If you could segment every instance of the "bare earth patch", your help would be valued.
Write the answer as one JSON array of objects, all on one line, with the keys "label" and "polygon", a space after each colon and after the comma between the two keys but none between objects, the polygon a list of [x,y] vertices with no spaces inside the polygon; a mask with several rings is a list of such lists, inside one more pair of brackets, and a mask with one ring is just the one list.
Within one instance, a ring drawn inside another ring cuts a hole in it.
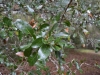
[{"label": "bare earth patch", "polygon": [[83,64],[81,68],[82,68],[83,72],[83,74],[81,74],[78,72],[76,72],[76,75],[100,75],[100,68],[96,67],[95,64],[99,64],[100,66],[100,55],[93,54],[89,53],[82,53],[74,51],[70,51],[68,57],[67,59],[66,57],[66,61],[71,61],[72,58],[73,60],[73,58],[77,60],[78,60],[79,63],[83,62],[86,64]]}]

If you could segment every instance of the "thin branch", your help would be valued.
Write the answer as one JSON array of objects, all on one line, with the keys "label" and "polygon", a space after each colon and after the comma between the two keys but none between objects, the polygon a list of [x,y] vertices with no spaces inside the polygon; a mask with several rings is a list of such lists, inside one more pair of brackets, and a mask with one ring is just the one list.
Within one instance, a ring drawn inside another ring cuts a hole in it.
[{"label": "thin branch", "polygon": [[60,24],[62,20],[63,19],[67,9],[68,9],[71,4],[73,0],[70,0],[70,1],[65,9],[63,14],[60,20]]},{"label": "thin branch", "polygon": [[49,59],[56,67],[56,71],[50,72],[52,73],[58,71],[59,67],[58,69],[58,63],[54,58],[50,56]]}]

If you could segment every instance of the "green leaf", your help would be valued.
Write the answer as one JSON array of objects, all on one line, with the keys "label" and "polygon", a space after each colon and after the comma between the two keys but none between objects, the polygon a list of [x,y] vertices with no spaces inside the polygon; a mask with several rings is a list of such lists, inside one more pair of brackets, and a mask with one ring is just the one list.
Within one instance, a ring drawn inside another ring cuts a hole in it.
[{"label": "green leaf", "polygon": [[61,51],[55,51],[55,54],[57,58],[61,58]]},{"label": "green leaf", "polygon": [[75,48],[72,44],[68,44],[67,43],[66,48],[71,48],[69,49],[74,48]]},{"label": "green leaf", "polygon": [[44,70],[45,68],[45,61],[38,61],[34,64],[39,68],[40,68]]},{"label": "green leaf", "polygon": [[51,34],[57,26],[55,23],[51,28],[49,32],[49,37]]},{"label": "green leaf", "polygon": [[43,43],[42,41],[42,37],[38,38],[37,39],[33,41],[32,46],[32,48],[36,48],[40,47]]},{"label": "green leaf", "polygon": [[30,47],[28,48],[24,51],[24,55],[28,57],[30,56],[32,52],[32,48]]},{"label": "green leaf", "polygon": [[79,37],[80,37],[81,44],[84,44],[84,38],[80,33]]},{"label": "green leaf", "polygon": [[33,43],[28,43],[30,44],[20,46],[20,49],[23,50],[28,49],[31,45]]},{"label": "green leaf", "polygon": [[77,37],[77,33],[74,33],[73,36],[73,38]]},{"label": "green leaf", "polygon": [[66,20],[64,23],[65,23],[69,28],[71,24],[69,20]]},{"label": "green leaf", "polygon": [[54,42],[55,42],[55,44],[54,48],[57,50],[59,50],[65,46],[66,42],[60,38],[56,38]]},{"label": "green leaf", "polygon": [[4,23],[2,22],[0,22],[0,27],[1,29],[4,25]]},{"label": "green leaf", "polygon": [[54,48],[55,50],[60,51],[61,50],[61,46],[57,45],[55,45]]},{"label": "green leaf", "polygon": [[38,59],[38,55],[37,52],[34,52],[33,55],[28,57],[28,61],[30,66],[32,66],[36,63]]},{"label": "green leaf", "polygon": [[4,60],[3,58],[0,58],[0,63],[5,61]]},{"label": "green leaf", "polygon": [[23,36],[22,32],[20,31],[18,31],[18,35],[20,42]]},{"label": "green leaf", "polygon": [[70,70],[68,70],[66,74],[66,75],[70,75]]},{"label": "green leaf", "polygon": [[58,13],[56,16],[56,20],[59,21],[61,16],[61,13]]},{"label": "green leaf", "polygon": [[60,40],[58,43],[58,46],[59,44],[62,49],[67,43],[65,40]]},{"label": "green leaf", "polygon": [[50,24],[45,24],[47,23],[40,25],[40,30],[45,29],[50,26],[48,25]]},{"label": "green leaf", "polygon": [[69,36],[69,35],[63,32],[59,32],[61,33],[54,34],[55,37],[66,38]]},{"label": "green leaf", "polygon": [[13,21],[7,17],[4,17],[3,20],[4,24],[8,26],[12,25],[11,21]]},{"label": "green leaf", "polygon": [[60,42],[61,38],[59,38],[59,37],[55,39],[55,43],[56,43]]},{"label": "green leaf", "polygon": [[75,75],[74,71],[73,73],[72,71],[72,75]]},{"label": "green leaf", "polygon": [[1,29],[0,33],[0,37],[4,39],[6,38],[7,34],[5,30],[3,29]]},{"label": "green leaf", "polygon": [[54,42],[55,38],[51,36],[49,37],[48,38],[48,42],[52,45],[54,45]]},{"label": "green leaf", "polygon": [[75,61],[76,67],[79,71],[80,67],[78,63],[78,62]]},{"label": "green leaf", "polygon": [[100,51],[100,47],[98,45],[95,50],[96,53]]},{"label": "green leaf", "polygon": [[53,49],[49,46],[51,45],[45,44],[43,44],[40,48],[38,52],[39,57],[40,56],[39,60],[43,60],[41,59],[45,60],[50,54],[52,50]]},{"label": "green leaf", "polygon": [[94,65],[100,69],[100,65],[96,64]]},{"label": "green leaf", "polygon": [[20,19],[17,19],[14,23],[19,30],[26,34],[30,34],[35,40],[36,38],[36,37],[34,33],[34,30],[32,28],[27,22]]},{"label": "green leaf", "polygon": [[79,71],[82,75],[83,74],[83,70],[81,69],[79,69]]},{"label": "green leaf", "polygon": [[9,31],[8,33],[9,37],[13,37],[14,35],[12,31]]}]

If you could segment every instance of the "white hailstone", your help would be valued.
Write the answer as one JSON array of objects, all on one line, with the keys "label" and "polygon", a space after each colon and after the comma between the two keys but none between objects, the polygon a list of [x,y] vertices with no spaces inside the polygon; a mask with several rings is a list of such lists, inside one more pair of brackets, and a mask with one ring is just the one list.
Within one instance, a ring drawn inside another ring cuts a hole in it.
[{"label": "white hailstone", "polygon": [[89,10],[87,10],[87,13],[90,14],[92,12]]}]

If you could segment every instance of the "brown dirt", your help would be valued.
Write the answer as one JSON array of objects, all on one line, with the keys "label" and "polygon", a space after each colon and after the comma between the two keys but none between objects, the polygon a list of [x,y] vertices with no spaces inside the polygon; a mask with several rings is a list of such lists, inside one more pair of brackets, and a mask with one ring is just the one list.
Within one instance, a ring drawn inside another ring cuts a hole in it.
[{"label": "brown dirt", "polygon": [[5,65],[1,64],[0,65],[0,75],[4,74],[2,75],[8,75],[10,72],[6,67]]},{"label": "brown dirt", "polygon": [[[99,68],[94,65],[96,64],[100,65],[100,55],[86,53],[82,53],[75,51],[71,50],[66,52],[68,52],[67,55],[68,53],[67,58],[65,58],[66,63],[67,63],[75,59],[75,61],[76,59],[79,64],[79,65],[83,65],[81,66],[82,72],[81,74],[79,70],[78,71],[75,65],[74,64],[71,68],[74,73],[76,70],[76,75],[100,75],[100,68]],[[47,66],[48,64],[51,69],[51,73],[53,71],[55,71],[55,65],[53,63],[49,62],[48,62]],[[68,68],[65,68],[64,72],[64,75],[67,75],[65,74],[68,70]],[[56,73],[58,72],[54,72],[50,75],[60,75]],[[63,66],[65,67],[65,65]]]},{"label": "brown dirt", "polygon": [[100,68],[99,68],[93,65],[97,64],[100,65],[100,55],[92,54],[86,53],[82,53],[74,51],[70,51],[68,57],[67,59],[66,57],[66,61],[71,61],[73,58],[76,59],[81,65],[82,61],[84,63],[87,63],[85,64],[81,67],[83,71],[83,74],[80,74],[79,71],[75,73],[77,74],[75,75],[100,75]]},{"label": "brown dirt", "polygon": [[[100,68],[96,67],[95,64],[100,65],[100,55],[93,54],[87,53],[82,53],[72,50],[68,50],[70,51],[66,51],[67,56],[68,57],[64,58],[66,62],[65,64],[69,65],[67,63],[73,60],[73,59],[78,60],[76,61],[80,64],[78,65],[81,65],[81,69],[83,70],[81,74],[80,71],[76,69],[76,66],[74,65],[71,66],[71,69],[74,73],[76,70],[76,75],[100,75]],[[51,75],[60,75],[62,74],[58,74],[58,70],[57,72],[56,69],[57,71],[56,66],[58,64],[56,61],[54,65],[54,62],[51,62],[51,59],[54,61],[55,58],[53,57],[54,58],[50,57],[52,58],[47,62],[47,66],[51,69],[50,70]],[[3,75],[7,75],[11,72],[3,65],[0,65],[0,71]],[[29,67],[29,65],[27,66],[24,66],[24,70],[25,68],[26,67],[27,67],[27,72],[30,70],[34,70],[34,67]],[[63,71],[64,74],[63,75],[66,75],[66,72],[69,70],[67,66],[66,68],[66,65],[62,65],[64,66],[64,73]],[[43,74],[41,75],[48,75],[44,72],[42,72]]]}]

